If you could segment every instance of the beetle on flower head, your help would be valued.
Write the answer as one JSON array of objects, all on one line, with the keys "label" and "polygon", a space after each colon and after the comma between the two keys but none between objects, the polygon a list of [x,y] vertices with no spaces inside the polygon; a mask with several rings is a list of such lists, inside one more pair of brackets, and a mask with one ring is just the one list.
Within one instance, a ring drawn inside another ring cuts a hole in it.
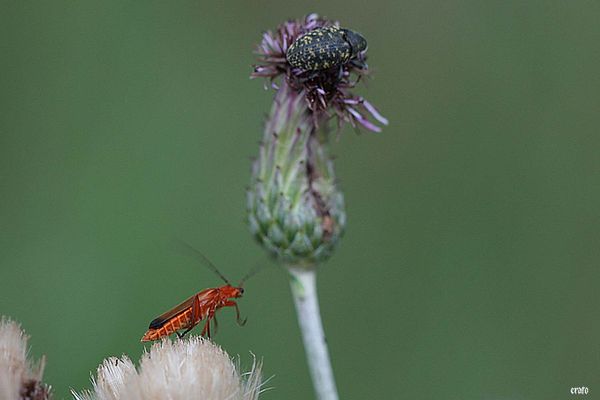
[{"label": "beetle on flower head", "polygon": [[294,67],[307,71],[314,71],[326,69],[346,63],[355,57],[367,48],[367,43],[364,37],[358,33],[353,31],[335,26],[317,28],[306,33],[296,39],[289,48],[286,53],[287,62]]}]

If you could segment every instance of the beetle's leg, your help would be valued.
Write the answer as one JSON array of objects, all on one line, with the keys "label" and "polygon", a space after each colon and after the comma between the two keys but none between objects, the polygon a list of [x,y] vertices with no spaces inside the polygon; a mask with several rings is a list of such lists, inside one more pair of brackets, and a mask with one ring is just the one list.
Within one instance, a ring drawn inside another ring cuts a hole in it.
[{"label": "beetle's leg", "polygon": [[186,334],[192,329],[194,328],[201,318],[201,311],[200,300],[198,296],[196,296],[192,304],[190,319],[188,322],[189,326],[186,330],[181,336],[182,337]]},{"label": "beetle's leg", "polygon": [[191,308],[190,318],[188,321],[188,327],[183,333],[175,332],[177,335],[179,339],[181,339],[189,332],[195,327],[196,323],[195,323],[200,317],[200,305],[198,297],[196,297],[193,302]]},{"label": "beetle's leg", "polygon": [[359,59],[357,57],[350,60],[349,63],[355,67],[361,69],[366,69],[367,67],[367,63],[363,60]]},{"label": "beetle's leg", "polygon": [[216,316],[216,314],[214,314],[212,318],[212,319],[214,322],[213,334],[216,334],[218,329],[218,322]]},{"label": "beetle's leg", "polygon": [[188,328],[182,333],[176,332],[177,335],[179,339],[182,339],[187,333],[191,331],[191,328],[192,330],[194,326],[193,325]]},{"label": "beetle's leg", "polygon": [[201,316],[201,312],[200,301],[198,296],[196,296],[192,304],[192,308],[189,323],[191,327],[195,326],[196,321],[199,321]]},{"label": "beetle's leg", "polygon": [[343,65],[341,65],[339,66],[338,75],[338,80],[341,80],[342,79],[344,74],[344,70]]},{"label": "beetle's leg", "polygon": [[238,305],[235,301],[231,300],[227,300],[229,301],[225,302],[224,306],[231,307],[231,306],[235,307],[236,311],[236,318],[237,322],[240,326],[244,326],[246,324],[247,320],[247,318],[241,319],[240,311]]},{"label": "beetle's leg", "polygon": [[210,322],[213,317],[212,315],[208,315],[207,318],[205,325],[201,333],[201,336],[205,336],[208,338],[212,337],[211,336],[210,329]]}]

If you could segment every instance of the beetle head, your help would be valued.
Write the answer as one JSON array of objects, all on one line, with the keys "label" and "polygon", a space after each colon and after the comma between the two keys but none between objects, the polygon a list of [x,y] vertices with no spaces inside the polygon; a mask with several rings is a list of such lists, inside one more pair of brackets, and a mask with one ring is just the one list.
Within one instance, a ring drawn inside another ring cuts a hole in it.
[{"label": "beetle head", "polygon": [[350,44],[352,51],[352,55],[353,57],[357,55],[361,52],[367,49],[367,42],[365,38],[360,34],[351,30],[347,29],[341,29],[345,36],[346,41]]}]

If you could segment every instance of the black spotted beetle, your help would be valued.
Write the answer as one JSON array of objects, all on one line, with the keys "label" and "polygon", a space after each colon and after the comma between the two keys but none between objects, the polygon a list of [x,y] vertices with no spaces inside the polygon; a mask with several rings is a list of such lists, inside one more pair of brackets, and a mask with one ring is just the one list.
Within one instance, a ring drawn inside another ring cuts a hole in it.
[{"label": "black spotted beetle", "polygon": [[367,48],[367,43],[365,38],[357,32],[335,26],[313,29],[312,30],[298,37],[291,45],[286,53],[287,62],[294,67],[307,71],[317,71],[344,64],[354,58],[361,52]]}]

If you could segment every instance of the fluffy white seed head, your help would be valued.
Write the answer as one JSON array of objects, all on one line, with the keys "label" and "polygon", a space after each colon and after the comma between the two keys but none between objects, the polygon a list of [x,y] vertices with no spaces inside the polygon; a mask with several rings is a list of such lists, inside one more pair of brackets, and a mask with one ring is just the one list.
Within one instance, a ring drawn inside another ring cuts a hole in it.
[{"label": "fluffy white seed head", "polygon": [[17,400],[24,398],[47,399],[49,394],[49,388],[44,385],[41,381],[43,371],[44,363],[43,359],[35,365],[27,359],[28,345],[27,346],[28,337],[23,331],[18,323],[11,320],[3,316],[0,321],[0,399],[5,400]]},{"label": "fluffy white seed head", "polygon": [[72,392],[76,400],[116,400],[121,399],[125,384],[129,381],[136,375],[136,371],[135,367],[131,361],[127,356],[124,355],[120,358],[114,357],[110,357],[104,360],[97,370],[97,379],[92,378],[93,390],[80,393]]},{"label": "fluffy white seed head", "polygon": [[104,361],[98,368],[97,379],[92,381],[94,390],[74,395],[76,400],[181,400],[194,399],[217,400],[258,400],[261,383],[260,364],[255,362],[251,371],[241,377],[238,369],[226,352],[211,342],[198,337],[192,337],[185,340],[170,341],[166,340],[156,343],[142,357],[137,371],[129,359],[125,356],[120,359],[112,357]]}]

